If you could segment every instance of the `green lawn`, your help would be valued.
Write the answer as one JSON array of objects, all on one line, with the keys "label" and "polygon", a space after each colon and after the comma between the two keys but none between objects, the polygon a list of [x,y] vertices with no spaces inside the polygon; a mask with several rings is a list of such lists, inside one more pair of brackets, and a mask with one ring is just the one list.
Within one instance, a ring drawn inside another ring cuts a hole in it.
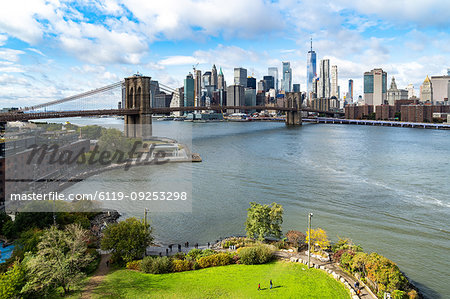
[{"label": "green lawn", "polygon": [[[103,283],[94,292],[94,298],[209,298],[258,298],[262,297],[283,298],[350,298],[349,293],[346,288],[324,272],[314,269],[307,270],[306,266],[301,264],[284,262],[278,262],[262,265],[235,265],[216,267],[193,271],[157,275],[151,274],[146,274],[129,270],[118,270],[107,275]],[[273,280],[274,288],[269,290],[269,279]],[[261,291],[257,290],[257,283],[261,283]]]}]

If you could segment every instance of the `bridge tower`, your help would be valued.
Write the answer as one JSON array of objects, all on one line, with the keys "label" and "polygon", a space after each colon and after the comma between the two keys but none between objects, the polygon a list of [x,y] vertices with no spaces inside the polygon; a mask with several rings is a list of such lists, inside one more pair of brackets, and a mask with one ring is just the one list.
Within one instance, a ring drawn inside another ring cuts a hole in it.
[{"label": "bridge tower", "polygon": [[150,87],[151,77],[143,76],[138,74],[131,77],[125,78],[125,102],[121,105],[126,109],[139,109],[139,113],[135,115],[125,115],[124,119],[125,129],[124,127],[125,136],[142,138],[144,140],[149,140],[152,136],[152,123],[151,100],[151,96]]},{"label": "bridge tower", "polygon": [[299,92],[287,92],[286,95],[286,99],[285,103],[286,107],[291,108],[296,108],[296,110],[292,111],[287,111],[286,114],[286,125],[302,125],[301,98],[301,93]]}]

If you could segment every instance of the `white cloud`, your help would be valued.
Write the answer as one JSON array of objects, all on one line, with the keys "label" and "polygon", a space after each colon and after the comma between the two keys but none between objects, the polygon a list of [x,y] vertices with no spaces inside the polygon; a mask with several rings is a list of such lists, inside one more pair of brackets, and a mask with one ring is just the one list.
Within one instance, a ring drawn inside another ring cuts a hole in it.
[{"label": "white cloud", "polygon": [[199,63],[198,59],[192,56],[172,56],[159,61],[159,64],[164,66],[177,65],[188,65],[195,64]]},{"label": "white cloud", "polygon": [[218,36],[222,34],[227,37],[254,37],[254,35],[258,35],[270,33],[281,28],[283,19],[280,14],[275,4],[261,0],[250,0],[246,1],[236,0],[230,0],[225,3],[221,0],[172,0],[160,1],[124,0],[123,2],[126,6],[142,24],[142,29],[151,40],[160,38],[162,36],[169,39],[197,39],[212,36]]},{"label": "white cloud", "polygon": [[8,38],[7,35],[1,34],[0,35],[0,46],[3,46],[6,42]]},{"label": "white cloud", "polygon": [[6,48],[0,48],[0,59],[12,62],[18,62],[19,60],[19,55],[26,53],[24,51]]}]

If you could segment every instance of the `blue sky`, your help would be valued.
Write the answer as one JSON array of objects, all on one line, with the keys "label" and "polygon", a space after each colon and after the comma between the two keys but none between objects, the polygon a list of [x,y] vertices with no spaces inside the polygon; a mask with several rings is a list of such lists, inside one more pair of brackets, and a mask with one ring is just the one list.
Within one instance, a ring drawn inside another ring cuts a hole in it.
[{"label": "blue sky", "polygon": [[362,73],[381,66],[388,74],[388,78],[395,76],[398,87],[403,88],[410,83],[414,84],[417,93],[426,75],[443,75],[450,66],[450,1],[434,0],[371,0],[361,1],[339,0],[283,0],[275,1],[253,0],[109,0],[105,1],[89,0],[76,1],[50,0],[2,1],[0,8],[0,107],[21,106],[60,98],[116,82],[138,71],[173,87],[181,86],[184,78],[198,62],[201,71],[210,70],[213,64],[223,68],[226,80],[231,84],[234,67],[245,67],[259,79],[266,75],[268,67],[275,66],[281,69],[281,61],[290,61],[293,71],[293,83],[300,83],[304,91],[306,87],[306,56],[311,35],[318,58],[329,58],[332,65],[338,65],[340,90],[346,92],[349,78],[355,80],[355,95],[362,94]]}]

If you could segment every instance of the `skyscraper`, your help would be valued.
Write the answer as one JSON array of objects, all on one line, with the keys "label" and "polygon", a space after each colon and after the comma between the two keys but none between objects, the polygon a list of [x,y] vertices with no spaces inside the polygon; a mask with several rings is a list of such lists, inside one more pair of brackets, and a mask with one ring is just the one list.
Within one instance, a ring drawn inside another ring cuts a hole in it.
[{"label": "skyscraper", "polygon": [[293,92],[300,92],[300,84],[293,84]]},{"label": "skyscraper", "polygon": [[214,86],[214,90],[216,90],[218,87],[218,79],[217,70],[215,64],[214,64],[212,68],[211,83],[212,86]]},{"label": "skyscraper", "polygon": [[405,89],[398,89],[396,84],[394,76],[393,76],[391,80],[391,84],[389,89],[387,91],[387,100],[388,104],[393,106],[397,100],[404,100],[408,99],[408,91]]},{"label": "skyscraper", "polygon": [[406,89],[408,92],[408,99],[409,99],[415,96],[414,86],[411,82],[406,88]]},{"label": "skyscraper", "polygon": [[190,106],[194,106],[195,96],[195,81],[192,74],[188,74],[184,80],[184,106],[186,107]]},{"label": "skyscraper", "polygon": [[[353,99],[353,80],[351,79],[349,79],[348,84],[349,82],[348,92],[350,99]],[[347,100],[348,102],[352,102],[348,99]]]},{"label": "skyscraper", "polygon": [[339,98],[338,89],[338,70],[336,65],[333,65],[331,68],[331,97],[336,96],[334,97]]},{"label": "skyscraper", "polygon": [[428,76],[428,74],[422,85],[420,91],[420,101],[423,102],[432,102],[433,100],[432,83]]},{"label": "skyscraper", "polygon": [[314,79],[317,75],[316,70],[316,53],[312,48],[312,37],[311,40],[311,47],[309,52],[308,50],[307,59],[307,92],[308,98],[311,91],[312,93],[313,91],[313,83]]},{"label": "skyscraper", "polygon": [[251,88],[256,90],[256,78],[252,77],[249,76],[247,79],[247,85],[245,87]]},{"label": "skyscraper", "polygon": [[320,62],[320,69],[318,87],[317,97],[320,98],[330,98],[330,63],[329,59],[322,59]]},{"label": "skyscraper", "polygon": [[275,89],[275,84],[274,77],[269,75],[270,76],[263,76],[263,79],[265,83],[265,91],[268,91],[270,89]]},{"label": "skyscraper", "polygon": [[276,67],[269,67],[268,70],[268,75],[273,77],[274,79],[274,87],[277,92],[279,90],[278,79],[278,68]]},{"label": "skyscraper", "polygon": [[387,98],[387,73],[380,68],[378,69],[373,69],[372,71],[364,73],[364,99],[366,104],[376,106],[384,104]]},{"label": "skyscraper", "polygon": [[244,87],[248,86],[247,85],[247,69],[243,68],[234,68],[234,84],[237,85],[241,85]]},{"label": "skyscraper", "polygon": [[[245,104],[245,97],[244,86],[237,84],[229,86],[228,86],[227,90],[226,105],[229,106],[244,106]],[[232,113],[239,112],[239,110],[235,109],[227,109],[227,113]]]},{"label": "skyscraper", "polygon": [[226,88],[224,78],[224,77],[221,67],[219,73],[218,77],[217,88],[220,90],[225,90]]},{"label": "skyscraper", "polygon": [[282,62],[283,75],[282,88],[285,92],[291,92],[292,76],[292,70],[290,67],[290,62]]},{"label": "skyscraper", "polygon": [[202,79],[201,70],[195,70],[195,78],[194,76],[195,84],[195,96],[194,105],[195,107],[199,107],[201,104],[201,95],[202,83]]}]

